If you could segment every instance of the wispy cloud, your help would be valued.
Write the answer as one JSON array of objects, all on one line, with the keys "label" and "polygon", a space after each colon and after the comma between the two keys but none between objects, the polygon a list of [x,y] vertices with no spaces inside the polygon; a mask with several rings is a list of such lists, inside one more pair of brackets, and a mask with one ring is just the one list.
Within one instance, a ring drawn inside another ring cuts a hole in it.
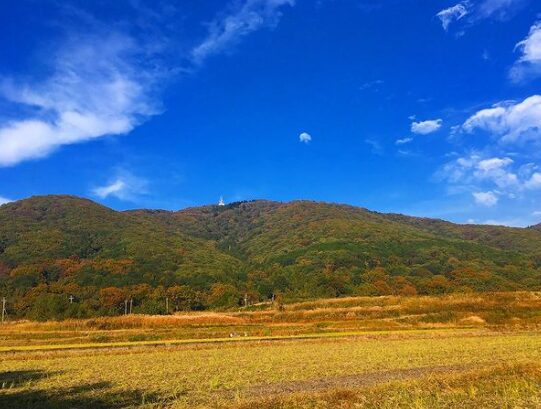
[{"label": "wispy cloud", "polygon": [[476,18],[481,19],[488,18],[492,18],[500,20],[506,20],[512,16],[526,4],[527,4],[529,0],[485,0],[480,2],[477,8],[476,13]]},{"label": "wispy cloud", "polygon": [[368,145],[370,146],[371,150],[372,153],[378,155],[382,155],[384,151],[384,150],[380,142],[374,139],[365,139],[364,142]]},{"label": "wispy cloud", "polygon": [[527,79],[541,75],[541,22],[536,22],[530,29],[528,36],[523,40],[516,44],[515,50],[520,50],[521,55],[509,72],[510,79],[514,82],[521,82]]},{"label": "wispy cloud", "polygon": [[518,185],[518,179],[516,174],[509,170],[514,161],[506,157],[502,158],[498,157],[485,158],[476,154],[471,155],[458,158],[449,169],[454,169],[455,173],[455,181],[463,180],[461,181],[488,181],[501,188]]},{"label": "wispy cloud", "polygon": [[541,171],[538,165],[532,162],[532,156],[541,144],[541,96],[534,95],[521,101],[502,101],[489,108],[482,109],[472,114],[455,132],[474,134],[482,132],[489,136],[492,143],[478,151],[457,157],[444,165],[437,174],[437,178],[445,180],[448,184],[450,193],[467,193],[473,195],[476,204],[492,207],[500,205],[500,201],[521,203],[526,207],[538,200],[541,190]]},{"label": "wispy cloud", "polygon": [[126,187],[126,183],[121,179],[117,179],[104,186],[98,187],[93,189],[92,193],[97,196],[101,198],[106,198],[110,196],[117,196],[124,191]]},{"label": "wispy cloud", "polygon": [[192,51],[192,62],[198,65],[202,63],[210,56],[224,52],[235,46],[242,38],[251,33],[262,28],[267,27],[273,28],[277,25],[282,15],[281,9],[285,6],[293,6],[296,0],[246,0],[238,3],[227,13],[215,19],[208,24],[208,34],[205,39],[198,44]]},{"label": "wispy cloud", "polygon": [[449,27],[452,22],[457,21],[463,18],[469,14],[470,2],[466,0],[453,6],[446,9],[441,10],[436,16],[441,20],[442,26],[445,31],[447,31]]},{"label": "wispy cloud", "polygon": [[429,120],[417,122],[412,122],[411,127],[411,132],[418,134],[425,135],[438,131],[442,125],[442,119],[435,119],[433,120]]},{"label": "wispy cloud", "polygon": [[138,177],[129,172],[124,170],[120,170],[115,177],[111,178],[106,184],[96,187],[91,190],[91,194],[102,199],[113,197],[125,201],[136,201],[140,196],[148,194],[148,182],[146,179]]},{"label": "wispy cloud", "polygon": [[299,141],[306,144],[310,143],[312,141],[312,137],[309,133],[305,132],[302,132],[299,136]]},{"label": "wispy cloud", "polygon": [[472,154],[460,157],[444,165],[437,175],[438,178],[447,181],[455,192],[470,192],[473,196],[476,203],[488,206],[493,206],[497,204],[501,196],[511,200],[526,197],[533,193],[538,194],[541,190],[541,173],[534,163],[519,164],[509,157],[486,157],[478,153]]},{"label": "wispy cloud", "polygon": [[478,154],[470,154],[472,155],[460,157],[448,163],[443,167],[442,172],[443,178],[454,184],[476,184],[482,182],[488,182],[500,188],[504,188],[512,186],[517,186],[519,183],[517,175],[508,169],[513,162],[510,158],[500,158],[496,157],[488,158],[484,158]]},{"label": "wispy cloud", "polygon": [[385,82],[383,80],[377,79],[379,80],[375,80],[367,82],[363,84],[358,89],[362,91],[371,89],[375,91],[378,91],[381,85],[383,85]]},{"label": "wispy cloud", "polygon": [[57,54],[53,56],[52,75],[42,80],[22,82],[12,79],[4,79],[1,89],[3,96],[13,103],[33,108],[34,114],[12,120],[0,127],[0,166],[14,165],[22,161],[46,156],[61,146],[85,141],[109,135],[119,135],[129,133],[142,121],[159,112],[159,105],[153,97],[153,86],[158,77],[156,73],[137,62],[140,50],[131,37],[117,32],[109,32],[91,35],[74,36],[59,47]]},{"label": "wispy cloud", "polygon": [[[251,32],[264,27],[274,27],[280,19],[282,6],[294,5],[294,0],[246,0],[231,2],[230,12],[210,22],[207,37],[184,55],[171,58],[171,44],[176,42],[160,32],[161,6],[151,9],[138,2],[131,2],[140,18],[125,24],[107,24],[80,10],[69,9],[80,23],[66,28],[66,39],[55,44],[43,44],[56,50],[45,63],[49,75],[41,78],[0,78],[0,95],[26,114],[13,117],[0,124],[0,167],[11,166],[27,160],[46,157],[62,146],[94,140],[108,136],[128,134],[144,121],[164,111],[159,97],[163,85],[179,72],[192,71],[190,67],[179,67],[188,60],[191,66],[198,66],[211,55],[225,51]],[[172,60],[167,64],[163,63],[168,58]]]},{"label": "wispy cloud", "polygon": [[435,15],[440,19],[444,31],[448,31],[451,25],[459,21],[463,21],[462,27],[474,24],[485,19],[500,20],[504,20],[508,19],[517,13],[530,0],[482,0],[473,2],[469,0],[464,0],[448,8],[442,10]]},{"label": "wispy cloud", "polygon": [[498,197],[494,192],[490,191],[486,192],[476,192],[472,193],[476,203],[481,205],[484,206],[491,207],[497,204],[498,202]]},{"label": "wispy cloud", "polygon": [[402,145],[407,144],[413,141],[413,138],[409,137],[404,137],[406,138],[398,139],[395,142],[396,145]]}]

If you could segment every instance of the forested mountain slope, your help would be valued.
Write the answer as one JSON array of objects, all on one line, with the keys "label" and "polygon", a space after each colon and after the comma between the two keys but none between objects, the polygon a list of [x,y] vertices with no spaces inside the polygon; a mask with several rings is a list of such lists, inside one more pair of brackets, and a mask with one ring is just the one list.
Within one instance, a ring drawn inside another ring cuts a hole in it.
[{"label": "forested mountain slope", "polygon": [[[216,248],[216,243],[169,230],[165,226],[143,217],[114,211],[89,200],[68,196],[45,196],[32,198],[0,206],[0,262],[3,270],[15,268],[15,275],[25,266],[60,260],[70,260],[65,263],[80,263],[85,264],[85,280],[91,283],[94,265],[99,265],[96,272],[108,282],[107,273],[115,274],[117,269],[130,272],[113,280],[127,283],[150,282],[157,284],[174,272],[187,274],[202,273],[216,276],[235,272],[242,268],[242,262]],[[83,263],[86,260],[95,260],[95,263]]]},{"label": "forested mountain slope", "polygon": [[86,199],[69,196],[40,196],[0,206],[0,290],[19,302],[19,312],[27,314],[34,299],[53,296],[59,298],[68,293],[84,301],[85,308],[76,314],[114,312],[125,297],[135,298],[137,308],[151,308],[152,302],[172,291],[176,308],[202,308],[210,306],[233,306],[247,294],[251,301],[264,300],[279,292],[293,298],[366,294],[403,294],[526,289],[541,289],[541,230],[538,225],[527,229],[490,226],[458,225],[438,220],[379,213],[352,206],[305,201],[283,203],[268,201],[237,202],[224,206],[205,206],[178,211],[140,210],[117,212]]}]

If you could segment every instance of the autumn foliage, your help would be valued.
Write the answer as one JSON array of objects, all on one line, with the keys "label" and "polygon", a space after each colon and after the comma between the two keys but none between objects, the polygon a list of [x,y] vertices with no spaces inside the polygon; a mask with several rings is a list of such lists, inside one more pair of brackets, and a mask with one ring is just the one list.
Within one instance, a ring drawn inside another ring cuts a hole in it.
[{"label": "autumn foliage", "polygon": [[462,226],[436,220],[377,213],[349,206],[301,201],[288,203],[261,201],[235,203],[224,207],[208,206],[173,212],[144,210],[128,212],[117,212],[87,200],[65,196],[43,196],[12,203],[0,207],[0,295],[8,297],[9,316],[42,319],[124,314],[127,301],[136,313],[165,314],[180,311],[236,308],[270,301],[278,296],[286,302],[329,297],[397,295],[404,296],[541,289],[541,232],[540,228],[520,229],[489,226]]}]

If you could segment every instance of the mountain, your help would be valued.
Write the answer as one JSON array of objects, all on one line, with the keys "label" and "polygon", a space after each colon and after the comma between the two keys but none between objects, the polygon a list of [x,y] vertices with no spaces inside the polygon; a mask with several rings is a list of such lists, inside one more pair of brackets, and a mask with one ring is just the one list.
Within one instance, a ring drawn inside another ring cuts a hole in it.
[{"label": "mountain", "polygon": [[529,228],[534,230],[541,231],[541,223],[539,224],[537,224],[533,226],[530,226]]},{"label": "mountain", "polygon": [[[117,212],[89,200],[70,196],[41,196],[10,203],[0,207],[0,262],[9,268],[19,268],[23,266],[63,259],[109,261],[113,266],[129,264],[136,276],[146,273],[148,278],[129,276],[123,278],[126,283],[134,281],[149,281],[148,274],[152,273],[157,275],[179,271],[186,274],[203,273],[213,275],[229,274],[242,268],[242,263],[235,258],[217,249],[216,243],[182,233],[147,218],[128,213]],[[156,283],[161,280],[152,277],[151,282]],[[86,281],[92,281],[91,275]]]},{"label": "mountain", "polygon": [[104,308],[103,290],[131,296],[139,291],[145,293],[136,302],[140,305],[172,287],[181,287],[193,297],[197,294],[199,306],[234,306],[245,293],[254,301],[264,300],[279,291],[292,298],[299,298],[356,294],[402,294],[529,289],[541,289],[541,227],[515,228],[496,226],[459,225],[440,220],[379,213],[353,206],[306,201],[284,203],[269,201],[238,202],[223,206],[205,206],[175,211],[149,210],[115,211],[86,199],[70,196],[39,196],[0,206],[0,290],[22,299],[70,292],[87,301],[88,311]]}]

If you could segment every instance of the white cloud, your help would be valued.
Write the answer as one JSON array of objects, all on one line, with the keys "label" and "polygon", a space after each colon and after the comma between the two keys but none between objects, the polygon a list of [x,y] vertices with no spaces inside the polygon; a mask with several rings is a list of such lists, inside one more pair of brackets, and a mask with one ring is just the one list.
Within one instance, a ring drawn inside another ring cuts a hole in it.
[{"label": "white cloud", "polygon": [[477,9],[477,14],[476,18],[480,19],[489,18],[496,18],[494,19],[504,20],[508,18],[518,11],[526,2],[528,0],[483,0],[479,5]]},{"label": "white cloud", "polygon": [[408,137],[401,139],[397,139],[395,142],[396,145],[402,145],[407,144],[413,141],[413,138],[409,137]]},{"label": "white cloud", "polygon": [[118,179],[104,186],[93,189],[93,194],[101,198],[106,198],[112,195],[117,196],[124,191],[126,187],[126,184],[122,179]]},{"label": "white cloud", "polygon": [[240,39],[254,31],[266,27],[274,27],[279,21],[282,15],[280,9],[285,5],[293,6],[296,0],[245,0],[236,7],[228,14],[220,18],[216,19],[210,23],[207,37],[192,50],[192,61],[196,64],[200,64],[210,56],[224,51],[237,44]]},{"label": "white cloud", "polygon": [[12,202],[13,201],[9,199],[4,197],[0,196],[0,206],[4,204]]},{"label": "white cloud", "polygon": [[484,206],[491,207],[497,204],[498,202],[498,198],[494,192],[489,191],[487,192],[473,192],[472,194],[474,198],[476,203]]},{"label": "white cloud", "polygon": [[305,132],[302,132],[299,136],[299,141],[306,144],[312,141],[312,139],[311,135]]},{"label": "white cloud", "polygon": [[531,175],[531,177],[525,183],[525,187],[528,189],[540,189],[541,187],[541,173],[537,172],[536,172]]},{"label": "white cloud", "polygon": [[502,143],[521,142],[541,139],[541,95],[534,95],[521,102],[506,102],[494,105],[492,108],[484,109],[479,111],[466,120],[462,127],[464,131],[471,133],[477,129],[483,130],[491,133],[500,139]]},{"label": "white cloud", "polygon": [[467,27],[486,19],[499,20],[505,20],[511,17],[526,4],[529,0],[477,0],[473,2],[469,0],[464,0],[455,5],[441,11],[436,15],[441,21],[443,29],[447,31],[453,23],[460,21],[465,22],[462,26],[461,31],[465,26]]},{"label": "white cloud", "polygon": [[517,46],[522,50],[523,54],[521,59],[525,61],[539,63],[541,62],[541,22],[538,22],[530,28],[529,36],[524,40],[518,43]]},{"label": "white cloud", "polygon": [[536,166],[530,163],[520,166],[516,164],[514,160],[508,157],[485,157],[475,153],[468,156],[460,157],[444,165],[442,169],[436,174],[437,178],[449,182],[449,193],[471,193],[477,203],[487,206],[493,206],[498,203],[498,198],[503,197],[514,200],[524,198],[529,190],[541,189],[541,173],[535,172]]},{"label": "white cloud", "polygon": [[516,82],[520,82],[530,77],[541,75],[541,22],[536,22],[530,29],[528,36],[520,42],[516,44],[515,49],[521,50],[521,55],[511,69],[509,74],[512,81]]},{"label": "white cloud", "polygon": [[[156,94],[170,76],[188,68],[164,66],[165,58],[171,53],[169,36],[163,35],[158,27],[161,21],[160,12],[143,7],[146,20],[152,20],[152,28],[148,29],[149,23],[142,25],[135,22],[129,35],[118,30],[123,24],[116,24],[114,29],[82,11],[77,10],[72,14],[83,15],[80,28],[70,30],[69,40],[48,46],[56,51],[50,55],[50,60],[39,64],[46,69],[37,71],[51,73],[47,76],[23,81],[15,79],[0,79],[0,94],[17,107],[13,111],[28,113],[12,117],[0,124],[0,166],[12,166],[26,160],[46,157],[61,146],[84,142],[111,135],[122,135],[130,132],[149,117],[161,113],[162,108]],[[282,6],[294,4],[294,0],[245,0],[235,1],[231,13],[210,23],[207,37],[193,49],[187,59],[193,64],[199,64],[211,54],[223,51],[251,32],[263,27],[273,27],[280,19]],[[134,7],[140,11],[141,7],[134,2]],[[142,34],[139,30],[150,30]]]},{"label": "white cloud", "polygon": [[117,176],[113,178],[107,183],[105,185],[96,187],[91,190],[91,194],[100,198],[105,199],[109,197],[114,197],[121,200],[128,201],[135,201],[140,196],[148,193],[148,181],[144,179],[135,176],[129,172],[123,171],[119,171]]},{"label": "white cloud", "polygon": [[411,131],[414,133],[424,135],[432,133],[440,129],[442,125],[442,119],[436,119],[434,120],[429,120],[417,122],[413,122],[411,125]]},{"label": "white cloud", "polygon": [[44,157],[63,145],[77,143],[110,135],[119,135],[129,133],[144,119],[159,112],[152,96],[152,87],[156,79],[156,74],[135,61],[140,50],[131,38],[118,33],[108,33],[98,36],[73,37],[70,42],[64,43],[53,57],[52,75],[40,81],[21,83],[11,80],[5,80],[1,88],[4,97],[13,103],[32,107],[36,113],[25,118],[14,119],[0,126],[0,166],[11,166],[25,160]]},{"label": "white cloud", "polygon": [[487,182],[501,189],[509,189],[520,188],[522,183],[516,173],[508,168],[514,163],[512,159],[506,157],[502,158],[495,157],[484,159],[479,155],[473,154],[469,156],[459,158],[445,165],[440,175],[445,179],[454,184],[472,185]]},{"label": "white cloud", "polygon": [[436,15],[441,21],[443,29],[447,31],[450,25],[453,21],[457,21],[463,18],[469,13],[469,9],[470,5],[469,1],[464,1],[453,6],[446,9],[442,10]]},{"label": "white cloud", "polygon": [[476,164],[473,176],[479,180],[487,180],[491,181],[500,188],[505,188],[519,185],[519,182],[517,176],[506,168],[514,162],[509,158],[491,158],[487,159],[481,160]]},{"label": "white cloud", "polygon": [[499,158],[495,157],[495,158],[486,159],[479,161],[477,166],[480,170],[484,172],[488,172],[500,169],[509,165],[514,161],[509,158]]},{"label": "white cloud", "polygon": [[539,217],[537,216],[541,216],[541,211],[534,211],[533,213],[532,211],[532,216]]},{"label": "white cloud", "polygon": [[[487,157],[479,153],[472,154],[454,159],[443,166],[436,174],[436,180],[448,182],[448,194],[465,194],[472,195],[475,203],[490,207],[499,204],[500,199],[504,198],[518,203],[522,203],[525,207],[537,202],[541,191],[541,171],[537,165],[531,162],[523,164],[517,163],[520,159],[520,155],[513,156],[513,159],[505,156],[497,157]],[[520,223],[527,225],[527,220],[519,217],[514,223]]]}]

